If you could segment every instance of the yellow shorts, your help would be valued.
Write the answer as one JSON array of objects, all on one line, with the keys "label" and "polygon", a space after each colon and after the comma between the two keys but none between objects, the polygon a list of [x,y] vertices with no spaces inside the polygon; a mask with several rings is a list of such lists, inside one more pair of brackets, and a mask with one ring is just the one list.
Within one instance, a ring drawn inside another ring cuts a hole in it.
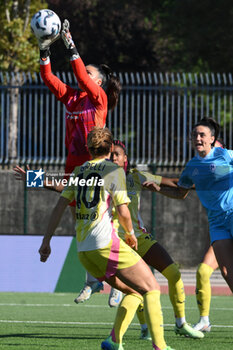
[{"label": "yellow shorts", "polygon": [[147,233],[142,233],[141,235],[137,237],[138,243],[138,248],[137,252],[143,259],[143,257],[152,246],[157,243],[157,241],[153,239],[151,235]]},{"label": "yellow shorts", "polygon": [[116,274],[116,271],[135,265],[141,258],[138,254],[125,243],[122,239],[114,237],[106,247],[100,249],[89,251],[84,251],[78,252],[78,254],[80,261],[88,272],[93,276],[97,278],[101,281],[112,276]]}]

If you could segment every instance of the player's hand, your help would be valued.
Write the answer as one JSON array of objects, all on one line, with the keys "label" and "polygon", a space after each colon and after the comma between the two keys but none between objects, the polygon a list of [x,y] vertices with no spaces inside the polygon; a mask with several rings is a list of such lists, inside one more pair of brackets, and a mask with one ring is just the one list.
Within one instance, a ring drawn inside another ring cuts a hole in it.
[{"label": "player's hand", "polygon": [[127,244],[132,248],[136,250],[138,249],[138,244],[136,236],[133,234],[129,234],[125,233],[125,240],[126,244]]},{"label": "player's hand", "polygon": [[142,187],[145,189],[156,192],[159,192],[160,190],[160,186],[155,183],[156,182],[148,181],[144,181],[146,182],[142,183]]},{"label": "player's hand", "polygon": [[65,45],[67,49],[71,49],[75,47],[74,41],[73,40],[69,29],[70,27],[69,21],[66,19],[65,19],[62,25],[62,27],[61,36]]},{"label": "player's hand", "polygon": [[[20,180],[25,182],[26,180],[26,171],[17,165],[14,169],[13,167],[13,171],[15,172],[14,175],[16,180]],[[27,170],[30,170],[30,168],[27,164]]]},{"label": "player's hand", "polygon": [[53,43],[60,38],[60,34],[58,32],[55,36],[45,39],[38,39],[37,37],[38,45],[40,50],[45,50],[49,49],[52,44]]},{"label": "player's hand", "polygon": [[46,262],[46,261],[48,258],[51,252],[50,243],[46,241],[43,240],[43,241],[40,248],[39,248],[40,260],[42,262]]}]

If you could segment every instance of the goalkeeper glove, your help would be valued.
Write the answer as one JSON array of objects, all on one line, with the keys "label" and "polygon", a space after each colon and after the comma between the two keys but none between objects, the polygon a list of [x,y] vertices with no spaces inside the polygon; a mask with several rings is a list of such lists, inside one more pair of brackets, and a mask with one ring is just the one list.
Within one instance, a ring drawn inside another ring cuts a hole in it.
[{"label": "goalkeeper glove", "polygon": [[77,49],[72,38],[71,34],[69,30],[70,26],[69,21],[66,19],[65,19],[62,26],[61,36],[66,47],[69,50],[71,58],[74,59],[78,58],[79,56]]},{"label": "goalkeeper glove", "polygon": [[44,39],[37,38],[39,48],[41,49],[39,50],[45,50],[50,48],[48,47],[52,46],[50,45],[60,38],[60,34],[59,33],[54,36],[50,38]]}]

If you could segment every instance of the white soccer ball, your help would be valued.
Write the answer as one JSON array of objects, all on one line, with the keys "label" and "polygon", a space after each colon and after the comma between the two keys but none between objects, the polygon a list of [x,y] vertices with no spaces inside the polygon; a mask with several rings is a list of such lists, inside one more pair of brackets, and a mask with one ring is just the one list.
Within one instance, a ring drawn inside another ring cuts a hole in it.
[{"label": "white soccer ball", "polygon": [[56,13],[51,10],[47,9],[43,9],[39,11],[32,17],[31,22],[31,28],[33,32],[37,38],[43,40],[52,38],[58,34],[60,34],[59,33],[61,29],[61,23],[60,19]]}]

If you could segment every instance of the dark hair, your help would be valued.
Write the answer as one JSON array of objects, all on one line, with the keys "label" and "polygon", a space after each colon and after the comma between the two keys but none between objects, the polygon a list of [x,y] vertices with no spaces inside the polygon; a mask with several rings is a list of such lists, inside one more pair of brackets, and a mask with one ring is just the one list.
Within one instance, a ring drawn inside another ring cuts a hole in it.
[{"label": "dark hair", "polygon": [[113,143],[113,144],[122,148],[125,154],[126,156],[127,154],[126,147],[124,143],[122,141],[118,140],[114,140]]},{"label": "dark hair", "polygon": [[100,71],[99,72],[102,80],[102,84],[101,87],[105,90],[108,100],[108,109],[110,110],[114,109],[118,102],[119,95],[122,87],[119,78],[114,75],[113,72],[110,67],[104,64],[100,64],[99,66],[94,64],[90,64]]},{"label": "dark hair", "polygon": [[114,145],[119,147],[123,149],[121,150],[123,150],[125,155],[127,156],[127,160],[124,165],[124,169],[126,174],[129,172],[130,168],[130,163],[128,159],[126,147],[124,143],[122,141],[118,140],[114,140],[113,143]]},{"label": "dark hair", "polygon": [[195,124],[193,129],[194,129],[198,126],[205,126],[209,128],[211,132],[211,135],[214,136],[214,140],[212,144],[213,147],[214,145],[214,144],[218,139],[220,128],[220,126],[213,118],[205,117],[200,120],[200,121]]}]

